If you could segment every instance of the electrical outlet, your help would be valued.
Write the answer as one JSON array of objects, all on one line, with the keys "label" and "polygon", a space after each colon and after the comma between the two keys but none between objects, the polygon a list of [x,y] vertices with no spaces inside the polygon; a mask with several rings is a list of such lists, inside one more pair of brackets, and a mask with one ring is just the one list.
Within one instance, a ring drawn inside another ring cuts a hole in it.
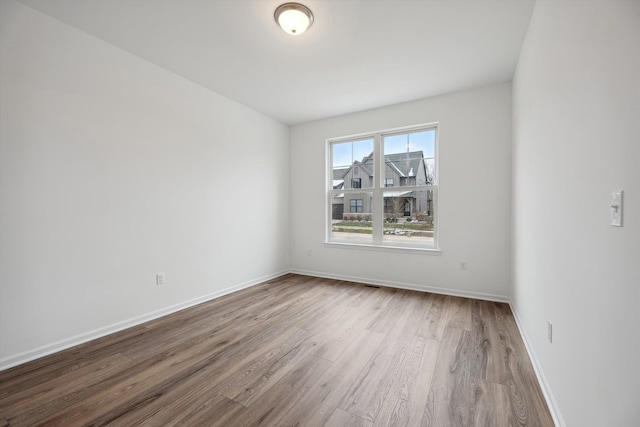
[{"label": "electrical outlet", "polygon": [[548,340],[551,344],[552,343],[553,333],[553,326],[551,322],[549,320],[548,322]]},{"label": "electrical outlet", "polygon": [[460,261],[459,264],[459,270],[467,270],[467,262],[465,261]]},{"label": "electrical outlet", "polygon": [[157,273],[156,276],[156,285],[161,285],[165,284],[165,273]]}]

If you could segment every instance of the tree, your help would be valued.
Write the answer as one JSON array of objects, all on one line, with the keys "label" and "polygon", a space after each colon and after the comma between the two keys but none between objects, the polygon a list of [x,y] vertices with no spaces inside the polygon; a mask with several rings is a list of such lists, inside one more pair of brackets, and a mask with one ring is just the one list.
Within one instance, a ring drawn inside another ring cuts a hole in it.
[{"label": "tree", "polygon": [[398,219],[404,216],[404,207],[407,200],[406,198],[399,195],[395,196],[391,192],[391,197],[387,198],[391,201],[391,207],[393,216],[394,230],[394,235],[397,230],[397,226],[399,222]]},{"label": "tree", "polygon": [[435,166],[433,162],[426,159],[425,160],[425,171],[427,183],[427,185],[434,185],[435,183]]}]

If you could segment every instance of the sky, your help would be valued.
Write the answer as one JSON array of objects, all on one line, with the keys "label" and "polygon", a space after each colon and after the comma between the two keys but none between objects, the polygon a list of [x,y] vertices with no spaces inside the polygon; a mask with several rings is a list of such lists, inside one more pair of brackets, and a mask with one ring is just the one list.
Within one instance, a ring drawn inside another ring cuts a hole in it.
[{"label": "sky", "polygon": [[[433,158],[435,145],[435,129],[430,129],[423,131],[408,133],[389,135],[383,137],[384,147],[385,154],[403,153],[407,151],[407,142],[409,145],[409,151],[417,151],[422,150],[425,158]],[[365,157],[371,154],[373,150],[373,138],[357,140],[341,143],[335,143],[332,145],[333,153],[333,167],[336,168],[352,165],[355,160],[361,161]]]}]

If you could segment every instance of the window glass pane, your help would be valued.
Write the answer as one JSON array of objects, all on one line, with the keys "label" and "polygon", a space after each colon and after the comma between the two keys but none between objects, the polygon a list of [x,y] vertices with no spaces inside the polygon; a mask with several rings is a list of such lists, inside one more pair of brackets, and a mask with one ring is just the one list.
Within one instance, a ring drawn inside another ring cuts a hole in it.
[{"label": "window glass pane", "polygon": [[361,140],[335,143],[331,143],[332,155],[332,170],[333,178],[332,188],[337,190],[348,188],[373,188],[373,182],[374,167],[373,160],[373,138],[370,138]]},{"label": "window glass pane", "polygon": [[384,217],[383,242],[391,244],[419,244],[434,245],[434,203],[433,190],[422,190],[406,191],[396,190],[394,191],[384,191]]},{"label": "window glass pane", "polygon": [[372,198],[373,194],[371,192],[353,193],[345,193],[332,190],[331,195],[332,212],[331,210],[331,226],[330,239],[335,240],[358,241],[372,241]]},{"label": "window glass pane", "polygon": [[435,185],[435,129],[383,136],[383,145],[385,164],[384,169],[385,181],[393,179],[397,186],[418,185]]}]

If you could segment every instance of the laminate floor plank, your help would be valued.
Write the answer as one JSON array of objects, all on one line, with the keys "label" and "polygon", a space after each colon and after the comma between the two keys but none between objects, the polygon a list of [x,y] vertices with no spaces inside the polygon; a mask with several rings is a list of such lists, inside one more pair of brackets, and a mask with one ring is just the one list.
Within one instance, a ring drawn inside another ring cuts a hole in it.
[{"label": "laminate floor plank", "polygon": [[497,303],[292,274],[281,277],[0,372],[0,426],[69,426],[108,425],[114,427],[153,426],[396,426],[521,426],[554,426],[511,311],[506,304]]},{"label": "laminate floor plank", "polygon": [[336,306],[336,312],[333,317],[333,321],[328,321],[319,333],[314,334],[311,339],[318,344],[311,354],[333,361],[337,360],[341,355],[350,345],[354,338],[363,331],[366,327],[378,314],[376,310],[364,304],[356,308],[346,306]]},{"label": "laminate floor plank", "polygon": [[388,426],[419,426],[423,416],[425,404],[427,400],[440,346],[440,341],[427,339],[415,334],[412,341],[406,348],[401,370],[395,379],[387,396],[384,400],[381,408],[375,419],[375,426],[383,427]]},{"label": "laminate floor plank", "polygon": [[371,332],[366,330],[358,335],[338,360],[334,362],[321,378],[297,399],[291,402],[278,418],[273,421],[274,425],[281,425],[285,424],[310,426],[323,426],[327,422],[347,391],[373,356],[385,338],[384,334]]},{"label": "laminate floor plank", "polygon": [[457,426],[462,427],[470,425],[469,418],[471,405],[470,397],[472,392],[470,370],[471,360],[469,359],[471,339],[470,332],[454,328],[446,328],[441,345],[422,423],[423,426]]},{"label": "laminate floor plank", "polygon": [[[284,363],[291,360],[286,357],[300,353],[300,349],[295,348],[296,344],[301,342],[300,334],[301,330],[291,328],[276,336],[266,345],[260,348],[260,352],[245,354],[243,359],[236,359],[231,363],[229,358],[224,357],[224,365],[220,364],[206,367],[195,376],[182,384],[176,384],[177,393],[172,390],[168,392],[165,398],[154,402],[146,408],[136,407],[138,413],[128,414],[114,425],[137,425],[136,420],[142,418],[146,420],[161,420],[170,419],[177,416],[172,414],[185,414],[188,424],[193,422],[194,414],[207,413],[209,407],[216,402],[227,402],[228,397],[223,394],[234,388],[244,390],[244,384],[249,384],[253,381],[264,380],[246,390],[244,398],[257,396],[256,389],[264,392],[265,384],[276,381],[283,373],[273,374],[278,370],[274,365],[284,369],[294,368]],[[240,403],[236,402],[239,408],[244,408]],[[291,349],[297,351],[285,351]]]},{"label": "laminate floor plank", "polygon": [[158,394],[156,399],[147,401],[142,405],[138,405],[125,412],[120,411],[117,415],[112,417],[109,423],[109,427],[133,427],[143,425],[167,425],[180,422],[184,418],[189,417],[200,412],[201,408],[211,405],[215,400],[220,398],[220,393],[215,392],[215,385],[220,376],[220,372],[225,370],[232,364],[228,358],[220,357],[195,374],[174,385],[173,387],[162,394]]},{"label": "laminate floor plank", "polygon": [[407,298],[408,291],[397,292],[394,304],[401,304],[402,309],[396,305],[394,312],[393,320],[377,323],[375,327],[387,331],[384,341],[364,367],[359,375],[339,405],[341,409],[373,422],[376,418],[383,404],[388,398],[392,385],[401,375],[401,370],[411,364],[414,358],[420,359],[423,354],[415,355],[415,348],[410,345],[414,340],[417,327],[417,320],[423,316],[422,298]]},{"label": "laminate floor plank", "polygon": [[527,355],[523,342],[520,338],[515,321],[508,308],[504,306],[499,308],[497,316],[497,323],[500,330],[500,335],[504,341],[505,359],[509,377],[506,384],[510,393],[511,406],[519,425],[525,426],[546,425],[553,425],[552,419],[545,402],[543,395],[533,371],[531,362]]},{"label": "laminate floor plank", "polygon": [[83,366],[67,375],[55,377],[48,381],[31,386],[27,384],[21,389],[17,390],[0,400],[2,411],[15,415],[23,413],[35,406],[44,405],[54,400],[61,395],[67,395],[78,389],[85,389],[96,385],[132,364],[129,358],[121,354],[116,354]]},{"label": "laminate floor plank", "polygon": [[345,307],[339,304],[347,297],[345,287],[335,287],[331,289],[322,288],[322,293],[309,300],[311,306],[302,310],[298,314],[297,312],[292,320],[297,327],[313,332],[319,330],[326,329],[325,325],[329,322],[335,321],[335,313],[347,311],[348,307]]},{"label": "laminate floor plank", "polygon": [[275,420],[280,417],[286,425],[288,421],[286,416],[282,417],[282,413],[286,411],[288,403],[297,400],[309,390],[330,368],[333,363],[327,360],[308,355],[299,362],[290,374],[282,378],[247,407],[234,412],[235,422],[231,425],[244,426],[269,425],[276,425]]},{"label": "laminate floor plank", "polygon": [[308,351],[308,346],[303,347],[304,331],[296,328],[288,328],[279,336],[275,337],[257,351],[250,353],[244,354],[242,358],[229,358],[235,362],[224,372],[220,376],[216,381],[218,390],[221,394],[230,390],[237,390],[244,385],[252,384],[256,378],[263,374],[267,374],[270,369],[275,369],[280,366],[278,363],[281,358],[291,357],[300,352]]},{"label": "laminate floor plank", "polygon": [[247,310],[241,321],[235,322],[234,328],[241,330],[248,328],[253,328],[254,325],[259,327],[271,324],[290,325],[294,325],[299,328],[304,328],[304,320],[308,317],[313,318],[317,312],[321,312],[324,308],[324,304],[329,305],[332,298],[338,299],[341,293],[336,291],[331,287],[321,283],[305,284],[298,286],[291,286],[294,292],[290,291],[285,294],[281,293],[277,296],[263,305],[254,306]]},{"label": "laminate floor plank", "polygon": [[456,328],[463,330],[471,331],[472,327],[472,313],[471,309],[472,303],[472,299],[458,297],[448,296],[445,299],[445,319],[446,327]]},{"label": "laminate floor plank", "polygon": [[234,334],[230,333],[232,327],[237,319],[227,319],[223,321],[208,320],[206,317],[194,322],[190,323],[188,327],[183,324],[160,326],[154,329],[147,334],[134,341],[122,343],[117,347],[122,353],[135,360],[143,360],[156,354],[166,352],[171,352],[177,349],[187,347],[198,341],[217,334],[224,334],[229,335],[229,339],[243,335],[238,333]]},{"label": "laminate floor plank", "polygon": [[287,323],[280,324],[274,322],[267,325],[252,325],[243,332],[236,332],[232,338],[230,343],[221,352],[221,354],[233,360],[242,360],[248,356],[253,356],[258,352],[264,351],[265,348],[270,348],[274,342],[282,339],[284,335],[293,334],[297,334],[302,341],[304,335],[301,328],[292,327]]},{"label": "laminate floor plank", "polygon": [[514,418],[510,406],[508,388],[504,385],[486,381],[481,379],[473,379],[473,392],[475,396],[475,407],[473,411],[473,419],[471,425],[485,427],[507,427],[519,425]]},{"label": "laminate floor plank", "polygon": [[424,315],[419,322],[417,330],[417,334],[427,339],[434,339],[441,340],[445,329],[447,319],[445,315],[447,309],[446,304],[447,297],[445,295],[428,293],[430,294],[426,294],[426,305]]},{"label": "laminate floor plank", "polygon": [[[45,419],[75,404],[84,400],[89,396],[95,395],[105,388],[123,381],[139,372],[144,372],[156,364],[170,356],[162,354],[123,368],[114,375],[103,381],[92,386],[83,388],[74,385],[69,393],[63,394],[54,391],[48,398],[40,397],[41,401],[37,399],[25,402],[25,405],[14,412],[9,412],[6,418],[10,421],[12,426],[29,426],[36,425],[40,420]],[[70,378],[70,382],[79,381],[77,377],[74,381]],[[12,409],[3,407],[2,411]]]},{"label": "laminate floor plank", "polygon": [[43,382],[72,371],[94,362],[96,357],[106,357],[122,352],[118,348],[118,343],[131,343],[144,336],[148,331],[141,325],[111,335],[107,338],[101,338],[26,363],[10,369],[0,372],[0,397],[5,396],[8,392],[7,390],[15,387],[22,388]]},{"label": "laminate floor plank", "polygon": [[305,290],[306,286],[300,286],[303,291],[295,302],[285,304],[277,309],[274,313],[273,320],[278,323],[286,322],[290,325],[294,325],[299,328],[304,329],[311,324],[316,324],[318,321],[318,317],[336,305],[343,297],[345,293],[343,288],[338,288],[324,284],[319,284]]},{"label": "laminate floor plank", "polygon": [[188,426],[227,427],[235,425],[236,417],[235,419],[234,411],[243,406],[224,396],[217,396],[205,405],[200,406],[196,412],[189,412],[179,421],[173,420],[167,423],[162,421],[148,420],[143,426],[155,427],[160,426],[166,427],[181,426]]},{"label": "laminate floor plank", "polygon": [[337,304],[344,305],[354,308],[358,307],[372,295],[376,292],[378,288],[371,287],[362,285],[363,286],[351,286],[352,290],[349,291],[349,298],[344,298]]},{"label": "laminate floor plank", "polygon": [[496,310],[500,310],[502,304],[485,301],[473,301],[472,306],[472,333],[473,359],[472,374],[475,378],[484,379],[490,382],[506,385],[509,378],[509,373],[505,360],[506,356],[504,340],[501,337],[497,322]]},{"label": "laminate floor plank", "polygon": [[224,395],[245,406],[249,405],[269,390],[271,386],[285,376],[294,369],[301,360],[306,358],[310,351],[311,346],[305,342],[294,342],[292,346],[283,345],[279,347],[280,352],[273,351],[268,353],[265,357],[266,361],[261,361],[261,366],[253,366],[242,376],[242,380],[229,387],[225,390]]},{"label": "laminate floor plank", "polygon": [[395,326],[395,318],[397,314],[401,313],[400,307],[402,307],[403,297],[406,291],[398,289],[384,289],[381,293],[379,289],[379,293],[382,297],[382,300],[378,299],[379,306],[380,308],[377,312],[377,316],[373,319],[367,327],[367,329],[373,332],[386,333]]},{"label": "laminate floor plank", "polygon": [[[19,420],[26,425],[31,425],[36,422],[45,424],[49,426],[68,425],[104,424],[121,416],[126,413],[152,401],[162,394],[167,392],[179,382],[208,366],[219,361],[221,357],[216,353],[209,350],[216,345],[209,341],[202,341],[187,349],[157,362],[148,368],[124,379],[110,386],[85,397],[76,403],[43,419],[28,417],[24,420]],[[18,425],[18,419],[10,418],[11,425]]]},{"label": "laminate floor plank", "polygon": [[337,408],[334,411],[331,416],[326,423],[325,426],[330,427],[370,427],[374,424],[371,421],[365,420],[355,415]]}]

